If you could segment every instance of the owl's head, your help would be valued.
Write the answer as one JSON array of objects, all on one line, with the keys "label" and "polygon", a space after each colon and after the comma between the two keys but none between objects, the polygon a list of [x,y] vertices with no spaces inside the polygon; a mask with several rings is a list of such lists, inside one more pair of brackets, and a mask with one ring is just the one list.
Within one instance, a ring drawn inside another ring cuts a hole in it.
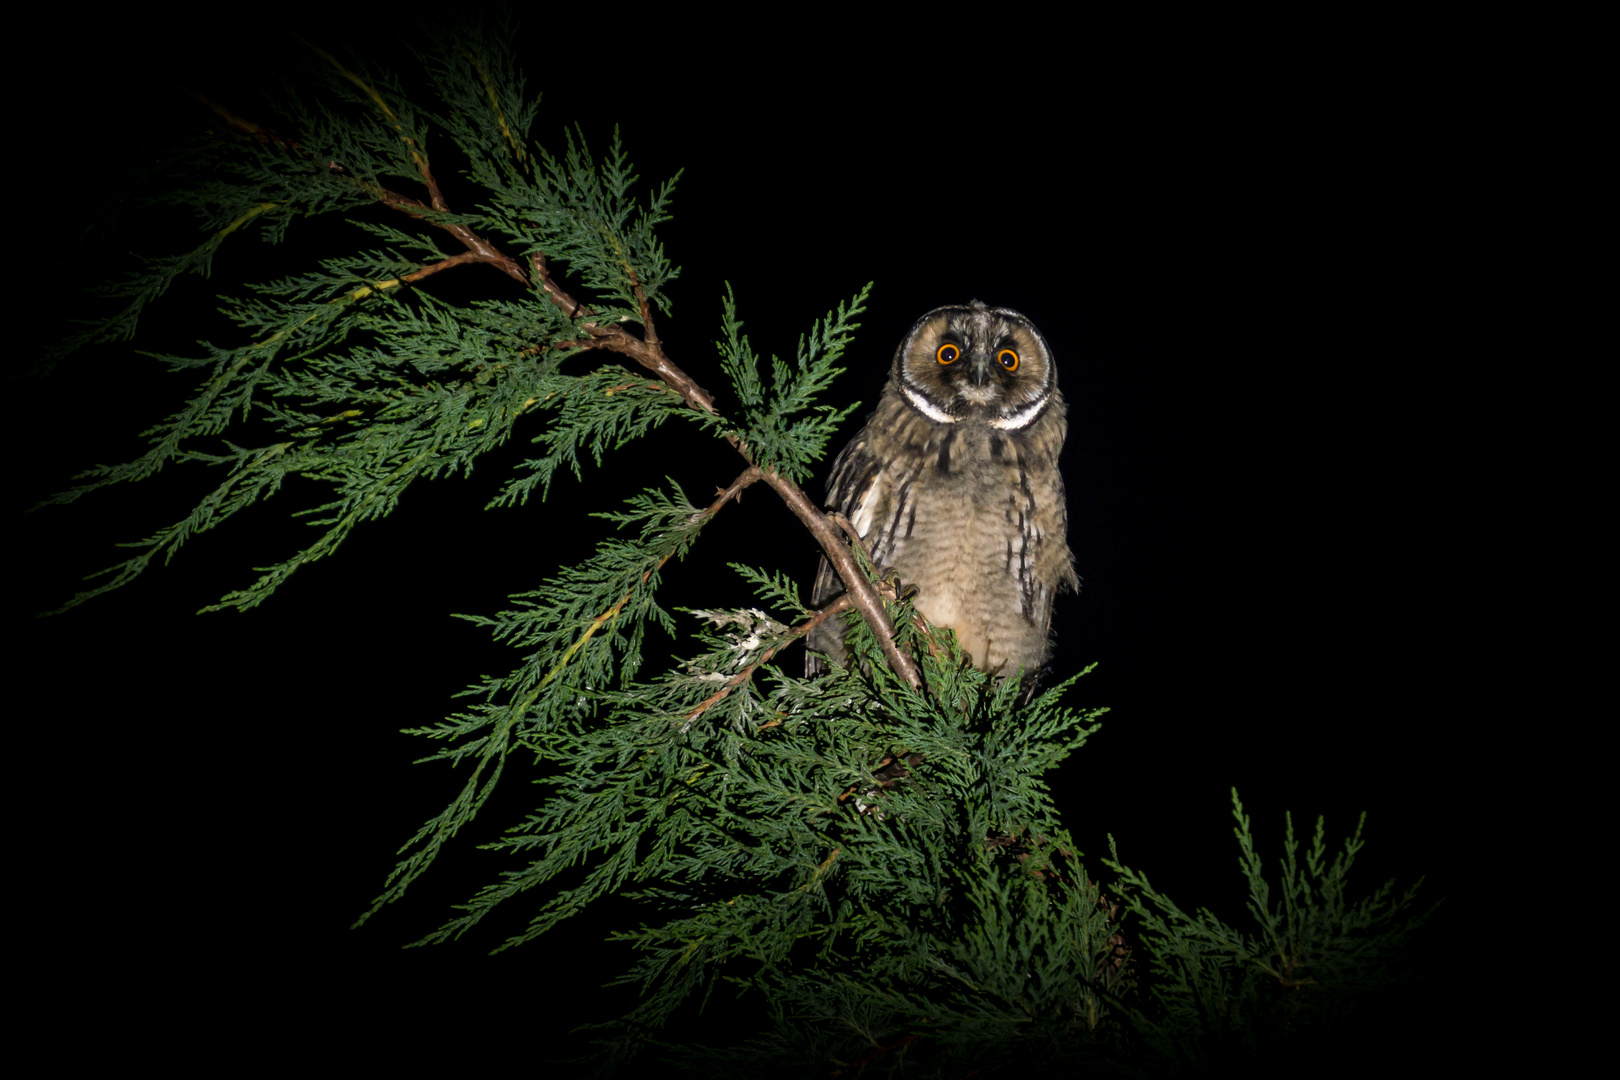
[{"label": "owl's head", "polygon": [[966,305],[940,307],[922,316],[900,344],[891,374],[892,385],[911,407],[937,423],[950,423],[978,418],[1001,430],[1019,431],[1037,422],[1055,401],[1062,405],[1056,389],[1056,373],[1047,344],[1038,330],[1023,315],[1009,309],[988,307],[976,300]]}]

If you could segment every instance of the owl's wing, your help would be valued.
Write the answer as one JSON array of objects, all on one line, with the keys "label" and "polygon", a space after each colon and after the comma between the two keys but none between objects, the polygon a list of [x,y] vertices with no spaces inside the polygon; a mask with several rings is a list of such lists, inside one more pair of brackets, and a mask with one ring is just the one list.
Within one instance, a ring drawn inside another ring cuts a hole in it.
[{"label": "owl's wing", "polygon": [[[852,514],[860,504],[860,492],[853,489],[852,478],[866,473],[871,462],[863,429],[839,454],[834,462],[824,502],[826,507],[853,520]],[[843,583],[824,555],[820,561],[812,596],[812,605],[818,608],[835,599],[844,589]]]},{"label": "owl's wing", "polygon": [[[878,460],[869,452],[866,439],[858,435],[836,459],[828,486],[827,505],[846,517],[869,549],[874,567],[881,569],[892,565],[910,533],[916,506],[910,496],[921,463],[914,461]],[[824,559],[817,577],[813,602],[818,606],[835,598],[844,590],[842,582]]]},{"label": "owl's wing", "polygon": [[1020,469],[1019,485],[1027,501],[1018,515],[1019,549],[1015,554],[1009,547],[1009,568],[1013,567],[1013,557],[1017,558],[1016,570],[1020,585],[1020,599],[1023,617],[1044,634],[1049,633],[1053,604],[1056,594],[1066,588],[1078,591],[1080,583],[1071,549],[1067,546],[1067,513],[1065,489],[1054,463],[1048,474],[1047,490],[1031,495],[1029,477]]},{"label": "owl's wing", "polygon": [[[824,505],[846,517],[870,549],[875,567],[891,565],[897,553],[897,536],[896,524],[911,507],[907,497],[915,472],[890,460],[880,460],[869,444],[871,422],[842,449],[833,464]],[[810,636],[806,667],[807,676],[825,673],[827,665],[818,652],[843,660],[844,651],[842,626],[831,619]],[[821,558],[812,594],[812,606],[820,608],[844,593],[844,584],[825,557]]]}]

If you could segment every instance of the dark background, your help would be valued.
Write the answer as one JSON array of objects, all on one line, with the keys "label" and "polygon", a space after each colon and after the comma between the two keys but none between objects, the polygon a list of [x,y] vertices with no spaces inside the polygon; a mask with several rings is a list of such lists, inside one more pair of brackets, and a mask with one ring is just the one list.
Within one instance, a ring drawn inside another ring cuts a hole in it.
[{"label": "dark background", "polygon": [[[1011,31],[888,52],[809,38],[791,54],[666,26],[651,36],[563,32],[542,24],[523,38],[544,103],[534,134],[553,150],[574,121],[599,153],[617,124],[645,181],[684,171],[663,241],[682,272],[661,330],[669,355],[727,402],[713,347],[726,280],[759,351],[791,355],[799,333],[870,279],[877,288],[834,398],[874,404],[897,340],[923,310],[976,297],[1030,315],[1056,351],[1071,422],[1063,463],[1082,591],[1058,602],[1057,674],[1097,664],[1069,700],[1111,708],[1100,732],[1052,778],[1058,802],[1097,874],[1112,833],[1124,858],[1183,904],[1245,919],[1228,793],[1238,787],[1274,864],[1286,809],[1304,834],[1322,813],[1337,843],[1369,812],[1359,886],[1427,876],[1426,897],[1456,896],[1459,747],[1490,709],[1478,687],[1492,675],[1467,539],[1482,515],[1479,476],[1460,448],[1478,340],[1489,337],[1490,302],[1472,287],[1489,246],[1470,226],[1476,109],[1421,43],[1284,51],[1077,33],[1041,58]],[[459,789],[461,773],[409,762],[432,749],[397,730],[436,722],[460,687],[515,660],[452,612],[489,613],[590,548],[601,525],[583,516],[670,475],[699,503],[742,468],[732,453],[675,428],[521,510],[481,510],[529,449],[521,440],[481,463],[471,479],[417,484],[388,521],[369,524],[251,613],[192,614],[315,537],[287,515],[324,495],[303,483],[189,543],[174,564],[63,616],[35,620],[133,541],[178,518],[219,479],[195,465],[11,521],[26,570],[13,596],[32,809],[18,829],[38,864],[38,933],[52,944],[44,992],[82,1008],[125,1010],[159,983],[186,987],[138,1037],[164,1042],[199,1016],[226,1030],[342,1034],[349,1050],[376,1053],[470,999],[529,1034],[615,1014],[631,999],[598,989],[628,958],[601,938],[639,916],[615,905],[515,952],[485,955],[528,918],[521,899],[452,946],[402,951],[510,863],[478,849],[533,803],[532,772],[515,759],[498,798],[403,901],[353,931],[406,839]],[[184,217],[158,220],[128,202],[125,178],[210,118],[181,88],[247,103],[299,43],[242,25],[175,39],[133,26],[56,29],[37,59],[40,92],[11,149],[30,163],[17,226],[34,254],[21,297],[48,328],[83,304],[81,290],[120,271],[137,241],[175,252],[196,241]],[[139,454],[138,432],[177,409],[192,387],[135,352],[235,340],[212,295],[296,267],[291,248],[340,254],[359,234],[301,221],[284,251],[248,237],[228,243],[210,281],[187,278],[151,313],[135,346],[92,348],[42,382],[12,382],[16,509],[64,488],[82,468]],[[691,560],[669,574],[668,604],[739,605],[748,599],[727,558],[814,573],[813,545],[765,489],[721,515]],[[489,268],[469,267],[431,280],[441,296],[513,295],[516,285]],[[327,48],[390,39],[386,27],[302,31]],[[453,208],[469,188],[439,165]]]}]

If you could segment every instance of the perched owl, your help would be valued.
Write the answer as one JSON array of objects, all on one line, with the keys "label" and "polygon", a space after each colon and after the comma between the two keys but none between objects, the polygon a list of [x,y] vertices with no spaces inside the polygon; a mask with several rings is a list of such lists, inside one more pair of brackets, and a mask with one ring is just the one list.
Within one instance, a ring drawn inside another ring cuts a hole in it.
[{"label": "perched owl", "polygon": [[[826,506],[845,515],[872,550],[875,566],[896,572],[903,586],[916,586],[915,607],[930,623],[951,628],[976,667],[998,675],[1036,674],[1047,658],[1054,593],[1079,584],[1066,538],[1065,492],[1056,462],[1066,434],[1065,407],[1050,352],[1040,332],[1020,313],[973,302],[965,306],[943,306],[924,315],[901,342],[876,410],[834,462],[827,492]],[[824,655],[844,661],[842,628],[829,620],[810,634],[807,675],[825,671]],[[818,608],[841,594],[843,584],[823,557],[812,598]]]}]

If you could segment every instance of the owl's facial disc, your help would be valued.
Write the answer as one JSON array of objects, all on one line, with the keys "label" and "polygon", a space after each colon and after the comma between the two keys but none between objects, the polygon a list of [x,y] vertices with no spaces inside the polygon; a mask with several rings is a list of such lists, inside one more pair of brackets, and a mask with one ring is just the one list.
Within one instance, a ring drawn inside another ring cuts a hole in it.
[{"label": "owl's facial disc", "polygon": [[910,406],[937,424],[951,424],[979,418],[998,429],[1017,432],[1037,422],[1055,396],[1055,374],[1043,339],[1023,316],[1008,309],[992,309],[976,301],[968,305],[937,308],[918,321],[899,349],[894,374],[898,390]]}]

